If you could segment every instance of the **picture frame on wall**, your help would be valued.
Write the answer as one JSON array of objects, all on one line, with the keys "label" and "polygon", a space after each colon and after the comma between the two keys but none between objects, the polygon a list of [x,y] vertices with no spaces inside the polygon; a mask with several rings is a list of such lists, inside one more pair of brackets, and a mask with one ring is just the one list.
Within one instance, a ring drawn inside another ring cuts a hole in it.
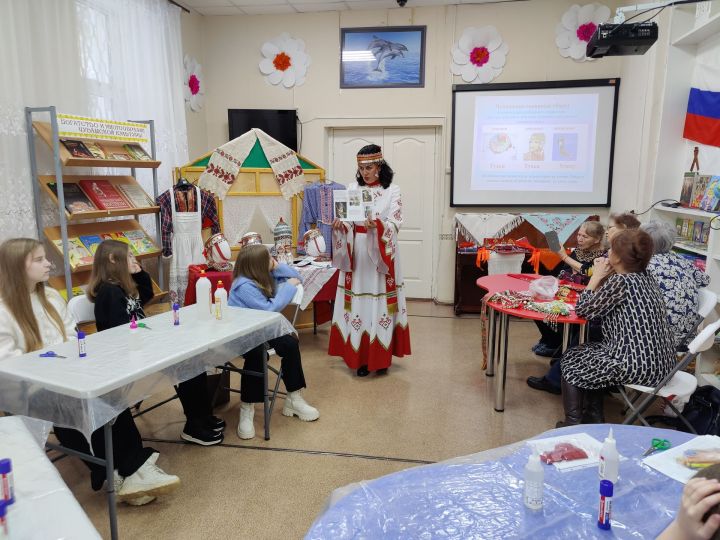
[{"label": "picture frame on wall", "polygon": [[424,88],[425,68],[425,48],[426,26],[402,26],[400,27],[381,27],[341,28],[340,88]]}]

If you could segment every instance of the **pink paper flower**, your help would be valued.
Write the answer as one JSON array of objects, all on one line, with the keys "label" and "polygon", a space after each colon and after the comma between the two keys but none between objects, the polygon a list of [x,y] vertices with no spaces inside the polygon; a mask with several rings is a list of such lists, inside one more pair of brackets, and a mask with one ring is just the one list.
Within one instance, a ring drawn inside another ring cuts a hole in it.
[{"label": "pink paper flower", "polygon": [[201,67],[194,58],[186,55],[184,59],[185,75],[184,94],[185,100],[189,105],[192,111],[198,111],[202,108],[204,100],[204,88],[202,80]]}]

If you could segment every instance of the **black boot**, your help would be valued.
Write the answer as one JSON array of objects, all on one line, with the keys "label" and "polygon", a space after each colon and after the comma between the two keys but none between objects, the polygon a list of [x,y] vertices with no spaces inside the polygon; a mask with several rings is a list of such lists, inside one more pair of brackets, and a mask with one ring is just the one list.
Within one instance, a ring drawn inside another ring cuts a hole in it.
[{"label": "black boot", "polygon": [[561,381],[562,396],[565,415],[565,419],[556,424],[556,428],[577,425],[581,423],[582,418],[583,392],[580,388],[570,385],[563,377]]},{"label": "black boot", "polygon": [[598,424],[605,423],[604,410],[604,399],[605,389],[600,389],[598,390],[589,390],[585,391],[584,400],[584,409],[582,417],[582,424]]}]

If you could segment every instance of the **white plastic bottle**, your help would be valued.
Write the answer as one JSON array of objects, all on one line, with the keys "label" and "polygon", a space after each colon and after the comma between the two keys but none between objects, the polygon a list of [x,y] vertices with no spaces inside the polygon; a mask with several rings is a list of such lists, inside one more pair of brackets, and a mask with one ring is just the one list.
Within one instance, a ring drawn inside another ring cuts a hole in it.
[{"label": "white plastic bottle", "polygon": [[619,455],[616,446],[616,442],[613,436],[612,428],[611,427],[609,433],[602,446],[599,457],[599,476],[600,480],[608,480],[616,485],[618,479],[619,469]]},{"label": "white plastic bottle", "polygon": [[224,288],[223,283],[220,279],[217,284],[217,288],[214,294],[214,300],[215,318],[220,321],[223,317],[224,312],[227,306],[228,297],[227,292]]},{"label": "white plastic bottle", "polygon": [[210,318],[212,314],[211,285],[210,280],[205,275],[204,269],[203,271],[202,269],[200,277],[197,281],[195,286],[196,296],[196,300],[198,307],[199,318]]},{"label": "white plastic bottle", "polygon": [[538,510],[542,509],[543,503],[543,495],[544,471],[538,454],[534,451],[529,457],[526,465],[524,469],[524,493],[523,498],[525,506],[532,510]]}]

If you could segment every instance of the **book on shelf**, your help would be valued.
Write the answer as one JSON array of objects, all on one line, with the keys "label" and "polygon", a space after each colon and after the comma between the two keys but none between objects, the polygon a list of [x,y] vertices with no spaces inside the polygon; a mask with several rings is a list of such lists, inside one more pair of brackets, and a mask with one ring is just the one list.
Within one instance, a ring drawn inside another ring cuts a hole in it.
[{"label": "book on shelf", "polygon": [[700,205],[700,209],[710,212],[718,212],[720,209],[720,176],[710,176],[707,185],[706,190],[701,200]]},{"label": "book on shelf", "polygon": [[104,240],[98,235],[80,235],[79,237],[82,243],[88,250],[94,256],[100,243]]},{"label": "book on shelf", "polygon": [[707,189],[708,184],[711,177],[708,175],[698,175],[693,186],[690,207],[693,208],[700,208],[700,204]]},{"label": "book on shelf", "polygon": [[701,243],[706,247],[707,247],[709,238],[710,228],[710,224],[709,222],[704,225],[702,232]]},{"label": "book on shelf", "polygon": [[105,152],[99,144],[95,142],[88,141],[84,144],[91,153],[94,158],[99,159],[105,159],[106,157]]},{"label": "book on shelf", "polygon": [[65,139],[60,141],[66,148],[70,153],[72,157],[81,158],[95,158],[91,152],[88,148],[83,141],[77,140],[69,140]]},{"label": "book on shelf", "polygon": [[683,222],[683,218],[677,218],[676,221],[676,232],[678,237],[682,237]]},{"label": "book on shelf", "polygon": [[136,208],[145,208],[153,206],[153,202],[141,186],[134,183],[128,184],[118,184],[114,186],[127,201],[130,205]]},{"label": "book on shelf", "polygon": [[158,249],[149,237],[143,231],[138,229],[138,230],[123,231],[123,234],[128,241],[135,255],[142,255],[144,254],[158,252]]},{"label": "book on shelf", "polygon": [[682,219],[682,226],[680,235],[680,239],[686,239],[688,235],[689,220],[687,219]]},{"label": "book on shelf", "polygon": [[136,255],[138,254],[129,239],[125,236],[123,232],[117,231],[119,232],[105,233],[99,235],[104,239],[102,240],[110,239],[122,242],[128,244],[133,254]]},{"label": "book on shelf", "polygon": [[[74,183],[63,183],[64,204],[66,209],[69,213],[93,212],[98,210],[78,185]],[[48,182],[47,185],[50,190],[54,193],[57,198],[58,195],[57,184],[54,182]]]},{"label": "book on shelf", "polygon": [[149,161],[152,159],[139,144],[127,144],[123,145],[124,150],[125,149],[132,159],[136,160],[145,161]]},{"label": "book on shelf", "polygon": [[89,180],[80,180],[78,183],[87,196],[93,201],[98,208],[106,210],[123,210],[132,208],[128,203],[108,180],[87,179]]},{"label": "book on shelf", "polygon": [[702,233],[704,226],[704,222],[699,220],[694,221],[694,225],[692,237],[692,241],[697,244],[702,244]]},{"label": "book on shelf", "polygon": [[[73,296],[79,296],[84,295],[86,291],[87,285],[77,286],[72,287],[72,292]],[[58,291],[65,301],[68,301],[67,289],[57,289]]]},{"label": "book on shelf", "polygon": [[696,178],[699,174],[695,172],[685,172],[683,176],[683,181],[681,193],[680,198],[680,202],[682,206],[689,207],[691,203],[692,199],[692,193]]},{"label": "book on shelf", "polygon": [[128,153],[124,152],[113,151],[110,155],[109,157],[110,159],[119,160],[126,160],[128,161],[133,159]]},{"label": "book on shelf", "polygon": [[[66,255],[69,261],[71,269],[75,269],[81,265],[92,265],[93,261],[93,256],[78,237],[71,238],[68,238],[68,252]],[[52,241],[57,247],[62,254],[63,252],[63,248],[62,239],[57,239]]]}]

